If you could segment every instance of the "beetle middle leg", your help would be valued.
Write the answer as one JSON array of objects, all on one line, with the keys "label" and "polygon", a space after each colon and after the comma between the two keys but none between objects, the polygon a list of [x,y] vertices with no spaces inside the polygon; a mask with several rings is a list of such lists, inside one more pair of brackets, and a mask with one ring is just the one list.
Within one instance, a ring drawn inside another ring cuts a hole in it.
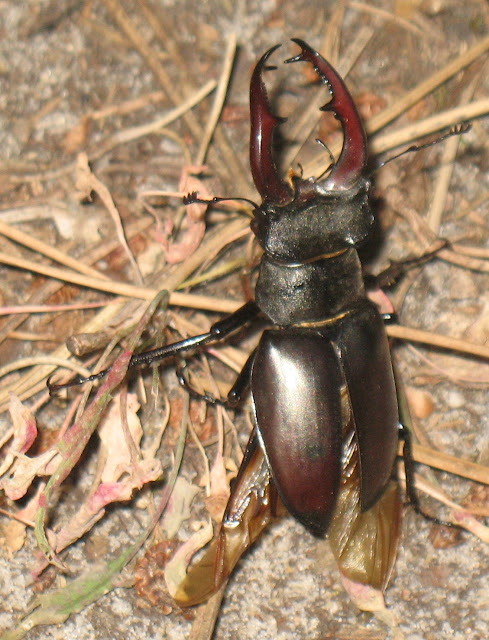
[{"label": "beetle middle leg", "polygon": [[187,363],[182,359],[176,368],[176,372],[179,383],[185,388],[192,398],[203,401],[212,405],[220,405],[230,409],[235,409],[240,403],[249,388],[253,363],[256,351],[254,350],[250,355],[237,377],[226,398],[218,398],[210,394],[199,392],[191,386],[185,374],[187,367]]},{"label": "beetle middle leg", "polygon": [[[165,359],[193,349],[220,341],[253,320],[260,314],[261,310],[253,300],[246,303],[231,314],[213,324],[208,332],[195,336],[149,351],[133,355],[129,364],[129,368],[152,365]],[[96,381],[106,376],[112,368],[108,368],[84,378],[78,377],[67,383],[57,385],[51,384],[48,380],[47,387],[51,395],[62,389],[77,385]]]}]

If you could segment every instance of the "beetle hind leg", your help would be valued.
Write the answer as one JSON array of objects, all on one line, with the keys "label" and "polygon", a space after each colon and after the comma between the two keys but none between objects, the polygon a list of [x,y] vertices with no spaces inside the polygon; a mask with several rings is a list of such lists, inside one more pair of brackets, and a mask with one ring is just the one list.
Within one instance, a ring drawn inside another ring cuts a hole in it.
[{"label": "beetle hind leg", "polygon": [[403,448],[403,461],[405,473],[407,503],[413,508],[416,513],[428,521],[438,525],[453,528],[463,529],[459,525],[453,522],[444,520],[425,512],[421,505],[415,483],[414,464],[415,464],[412,451],[412,438],[410,430],[404,424],[399,424],[399,438],[404,441]]}]

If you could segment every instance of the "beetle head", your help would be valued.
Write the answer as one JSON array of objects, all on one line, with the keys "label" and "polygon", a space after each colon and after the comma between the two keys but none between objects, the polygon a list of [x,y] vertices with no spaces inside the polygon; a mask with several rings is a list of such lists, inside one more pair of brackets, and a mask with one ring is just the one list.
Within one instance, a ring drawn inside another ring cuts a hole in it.
[{"label": "beetle head", "polygon": [[331,91],[332,99],[320,110],[331,110],[341,123],[344,137],[342,152],[326,178],[322,181],[293,177],[290,183],[281,179],[274,160],[272,150],[273,135],[276,127],[285,121],[272,113],[262,77],[263,71],[276,68],[266,64],[269,57],[280,45],[272,48],[264,54],[257,64],[252,75],[250,90],[251,128],[250,155],[251,170],[256,187],[263,199],[262,205],[255,210],[252,228],[268,255],[280,260],[305,260],[360,244],[366,238],[373,223],[373,217],[368,204],[369,181],[364,175],[367,159],[366,138],[360,118],[352,98],[342,79],[327,61],[302,40],[293,39],[301,48],[301,53],[285,62],[304,61],[312,63],[318,75]]}]

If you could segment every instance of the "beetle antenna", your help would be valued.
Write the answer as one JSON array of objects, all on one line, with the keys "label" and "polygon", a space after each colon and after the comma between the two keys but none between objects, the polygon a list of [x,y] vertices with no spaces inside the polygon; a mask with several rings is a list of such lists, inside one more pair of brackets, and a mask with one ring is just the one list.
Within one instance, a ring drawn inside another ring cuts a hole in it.
[{"label": "beetle antenna", "polygon": [[396,160],[404,155],[408,153],[415,152],[431,147],[453,136],[463,135],[472,129],[472,125],[469,123],[460,123],[460,124],[453,126],[448,132],[429,142],[419,145],[413,145],[399,153],[383,161],[375,167],[370,175],[371,175],[376,171],[392,161]]},{"label": "beetle antenna", "polygon": [[320,180],[322,177],[324,175],[335,165],[336,161],[332,152],[328,146],[321,139],[317,138],[315,140],[316,144],[317,143],[326,151],[329,156],[330,160],[330,165],[318,176],[317,180]]},{"label": "beetle antenna", "polygon": [[188,205],[196,203],[203,204],[214,204],[219,202],[228,201],[241,201],[246,202],[252,205],[254,209],[260,208],[258,204],[250,199],[241,197],[214,197],[210,199],[202,199],[198,197],[198,192],[191,192],[183,197],[183,204]]}]

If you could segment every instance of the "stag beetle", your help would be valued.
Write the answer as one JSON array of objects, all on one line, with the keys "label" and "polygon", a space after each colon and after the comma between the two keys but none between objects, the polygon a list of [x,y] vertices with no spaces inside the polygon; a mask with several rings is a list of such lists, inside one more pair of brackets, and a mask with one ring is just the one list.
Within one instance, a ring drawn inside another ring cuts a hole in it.
[{"label": "stag beetle", "polygon": [[323,181],[295,175],[285,181],[280,177],[272,152],[273,133],[283,120],[272,113],[262,76],[277,45],[264,54],[253,71],[250,90],[251,126],[250,161],[253,179],[263,202],[254,209],[251,227],[263,250],[254,299],[211,327],[209,332],[133,357],[132,366],[148,363],[222,339],[259,316],[265,316],[272,327],[265,330],[228,396],[228,403],[235,406],[249,386],[256,421],[217,536],[200,561],[189,569],[186,577],[173,596],[180,605],[187,606],[202,602],[221,587],[244,552],[273,518],[286,509],[314,536],[328,536],[344,581],[384,590],[393,566],[399,539],[402,507],[394,471],[399,435],[399,415],[390,352],[382,317],[366,294],[357,248],[369,237],[374,220],[369,204],[370,180],[366,173],[367,155],[365,133],[353,99],[340,76],[326,60],[302,40],[294,39],[302,52],[284,62],[308,62],[331,92],[331,100],[321,110],[331,110],[342,125],[344,140],[341,154]]}]

